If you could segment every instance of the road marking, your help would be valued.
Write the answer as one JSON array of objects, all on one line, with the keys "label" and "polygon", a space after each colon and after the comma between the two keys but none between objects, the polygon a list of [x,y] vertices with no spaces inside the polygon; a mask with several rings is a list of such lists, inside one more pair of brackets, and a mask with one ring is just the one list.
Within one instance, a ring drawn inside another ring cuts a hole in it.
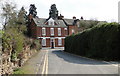
[{"label": "road marking", "polygon": [[36,74],[38,74],[41,67],[41,65],[44,60],[44,55],[45,55],[44,53],[40,61],[42,63],[38,63],[35,65],[39,67],[36,69]]},{"label": "road marking", "polygon": [[44,58],[45,56],[44,61],[42,70],[42,74],[44,74],[45,68],[46,57],[46,53],[45,55]]},{"label": "road marking", "polygon": [[46,73],[44,74],[48,74],[48,52],[47,50],[47,54],[46,57],[47,55],[46,64]]},{"label": "road marking", "polygon": [[44,60],[42,71],[42,76],[44,76],[44,74],[47,76],[48,70],[48,51],[46,51],[46,53],[44,57],[45,57]]}]

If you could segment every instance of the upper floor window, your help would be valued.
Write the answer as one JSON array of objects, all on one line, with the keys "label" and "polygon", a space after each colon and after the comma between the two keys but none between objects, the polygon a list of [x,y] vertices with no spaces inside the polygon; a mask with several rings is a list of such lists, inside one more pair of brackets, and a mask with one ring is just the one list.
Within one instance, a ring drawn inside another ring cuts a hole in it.
[{"label": "upper floor window", "polygon": [[45,36],[46,34],[46,29],[44,28],[42,28],[42,35]]},{"label": "upper floor window", "polygon": [[66,37],[67,35],[67,28],[64,28],[65,34]]},{"label": "upper floor window", "polygon": [[58,36],[61,36],[61,28],[58,28]]},{"label": "upper floor window", "polygon": [[51,36],[54,36],[54,28],[50,28],[51,34]]}]

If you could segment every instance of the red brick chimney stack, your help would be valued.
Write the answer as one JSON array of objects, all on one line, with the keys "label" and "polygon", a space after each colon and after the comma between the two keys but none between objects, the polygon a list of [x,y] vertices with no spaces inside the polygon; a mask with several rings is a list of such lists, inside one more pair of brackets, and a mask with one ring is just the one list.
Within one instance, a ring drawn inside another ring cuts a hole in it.
[{"label": "red brick chimney stack", "polygon": [[73,17],[74,21],[76,18],[74,15]]}]

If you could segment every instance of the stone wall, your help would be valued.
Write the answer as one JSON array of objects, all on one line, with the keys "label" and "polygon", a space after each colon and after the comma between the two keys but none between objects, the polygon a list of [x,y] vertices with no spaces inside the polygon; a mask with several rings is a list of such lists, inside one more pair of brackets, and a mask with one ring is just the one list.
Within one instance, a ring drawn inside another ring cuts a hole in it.
[{"label": "stone wall", "polygon": [[[0,73],[1,75],[5,74],[3,75],[7,74],[5,75],[12,74],[14,70],[14,69],[19,67],[23,66],[26,61],[37,52],[37,51],[33,49],[31,51],[30,46],[26,46],[25,48],[24,46],[24,49],[19,55],[17,59],[13,61],[11,59],[11,54],[5,53],[3,53],[1,57],[2,57],[1,60],[2,58],[0,66],[1,70],[0,68]],[[12,49],[11,48],[11,50],[12,50]]]}]

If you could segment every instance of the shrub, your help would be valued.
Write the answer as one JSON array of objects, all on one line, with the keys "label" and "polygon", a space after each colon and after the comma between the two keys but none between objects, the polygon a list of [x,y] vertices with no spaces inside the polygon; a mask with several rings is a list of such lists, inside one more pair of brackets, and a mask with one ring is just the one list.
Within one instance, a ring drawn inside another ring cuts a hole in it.
[{"label": "shrub", "polygon": [[117,23],[104,23],[106,24],[101,24],[94,27],[90,29],[88,29],[85,31],[74,36],[69,36],[66,38],[65,39],[65,51],[68,52],[76,54],[83,56],[85,56],[93,58],[108,60],[119,60],[118,53],[120,49],[118,45],[120,45],[120,25]]}]

